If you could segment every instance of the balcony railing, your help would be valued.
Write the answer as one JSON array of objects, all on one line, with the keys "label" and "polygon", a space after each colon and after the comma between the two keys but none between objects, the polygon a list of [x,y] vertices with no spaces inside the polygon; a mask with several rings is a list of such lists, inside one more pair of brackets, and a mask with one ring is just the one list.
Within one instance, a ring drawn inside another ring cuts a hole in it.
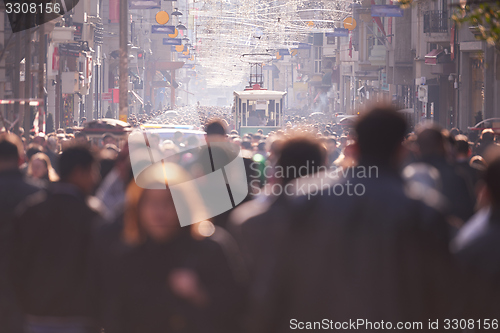
[{"label": "balcony railing", "polygon": [[424,33],[444,33],[448,32],[448,12],[446,11],[434,10],[436,11],[426,11],[424,14]]}]

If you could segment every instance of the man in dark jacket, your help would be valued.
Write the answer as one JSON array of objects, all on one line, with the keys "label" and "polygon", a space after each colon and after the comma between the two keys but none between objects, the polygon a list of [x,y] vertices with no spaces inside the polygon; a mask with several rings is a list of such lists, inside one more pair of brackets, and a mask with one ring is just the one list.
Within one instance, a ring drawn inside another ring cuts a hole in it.
[{"label": "man in dark jacket", "polygon": [[0,332],[6,332],[17,333],[22,331],[21,315],[15,302],[13,291],[8,279],[9,255],[12,237],[12,217],[16,208],[20,202],[30,195],[37,192],[39,188],[24,181],[22,174],[19,169],[22,159],[23,152],[21,140],[15,134],[7,134],[5,133],[0,135],[0,210],[1,214],[0,223],[0,326]]},{"label": "man in dark jacket", "polygon": [[93,324],[91,319],[89,277],[89,255],[94,221],[98,214],[87,205],[86,198],[94,187],[98,178],[98,169],[93,156],[87,148],[75,146],[64,151],[60,158],[60,182],[53,185],[46,194],[32,196],[26,203],[26,207],[15,222],[12,268],[12,280],[23,311],[26,315],[26,326],[29,332],[66,332],[74,330],[80,332],[93,332]]},{"label": "man in dark jacket", "polygon": [[398,322],[410,322],[413,330],[428,330],[428,319],[438,319],[449,310],[452,267],[447,249],[447,228],[442,215],[407,192],[398,171],[403,151],[402,143],[406,130],[405,121],[395,110],[378,108],[362,116],[356,126],[359,163],[356,168],[346,173],[341,179],[312,199],[305,197],[297,199],[296,208],[282,218],[291,220],[286,244],[281,245],[275,263],[262,279],[260,293],[253,300],[264,309],[255,315],[251,332],[289,332],[294,329],[307,328],[317,331],[324,327],[367,332],[376,330],[383,322],[395,329]]},{"label": "man in dark jacket", "polygon": [[[465,281],[463,290],[465,294],[467,302],[466,312],[464,318],[471,318],[475,319],[476,330],[488,330],[485,319],[496,319],[500,310],[500,288],[498,282],[500,278],[500,160],[496,158],[488,167],[483,177],[486,188],[483,194],[490,201],[490,216],[486,226],[477,236],[456,254],[464,270]],[[477,326],[480,322],[481,327]]]},{"label": "man in dark jacket", "polygon": [[[326,169],[327,152],[320,142],[313,138],[298,136],[286,140],[280,150],[278,159],[275,166],[275,173],[272,180],[261,190],[266,194],[261,194],[255,199],[241,205],[234,210],[230,216],[230,230],[235,237],[244,255],[249,273],[249,279],[245,327],[252,332],[258,332],[261,327],[265,327],[267,322],[274,313],[267,307],[277,305],[272,303],[267,304],[260,299],[267,290],[267,284],[268,274],[274,271],[276,263],[276,257],[281,254],[281,248],[286,241],[287,232],[293,216],[289,214],[293,209],[293,202],[289,200],[298,190],[300,182],[316,182],[325,179],[319,175],[315,175],[320,169]],[[257,175],[253,180],[259,180]]]},{"label": "man in dark jacket", "polygon": [[445,138],[438,127],[430,127],[422,130],[418,135],[417,140],[420,156],[420,161],[436,168],[439,172],[441,180],[441,187],[440,192],[445,196],[449,203],[449,215],[457,221],[454,224],[460,225],[467,221],[474,213],[475,200],[472,186],[468,185],[466,179],[460,174],[459,174],[454,166],[448,162],[446,153]]}]

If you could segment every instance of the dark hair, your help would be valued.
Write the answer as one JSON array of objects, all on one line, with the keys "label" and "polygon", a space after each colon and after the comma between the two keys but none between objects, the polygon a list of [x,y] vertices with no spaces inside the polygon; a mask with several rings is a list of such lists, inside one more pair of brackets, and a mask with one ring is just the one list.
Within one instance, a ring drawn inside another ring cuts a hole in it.
[{"label": "dark hair", "polygon": [[492,201],[492,205],[496,208],[500,208],[500,159],[496,159],[488,165],[485,172],[483,177],[487,187],[490,193]]},{"label": "dark hair", "polygon": [[14,141],[14,134],[3,134],[1,135],[0,136],[0,160],[4,161],[15,162],[19,161],[20,156],[19,153],[18,146]]},{"label": "dark hair", "polygon": [[82,132],[80,131],[76,131],[74,134],[75,139],[81,138],[85,138],[83,139],[87,140],[87,136]]},{"label": "dark hair", "polygon": [[[107,132],[102,135],[102,140],[104,140],[108,138],[115,139],[116,139],[114,135],[111,133]],[[76,139],[77,135],[77,133],[78,133],[78,135],[79,137],[81,132],[78,132],[74,134]]]},{"label": "dark hair", "polygon": [[457,128],[455,127],[451,129],[450,132],[450,136],[455,137],[456,137],[456,136],[461,134],[460,130]]},{"label": "dark hair", "polygon": [[486,142],[493,142],[494,140],[494,135],[495,135],[492,129],[486,129],[482,131],[481,136],[481,141]]},{"label": "dark hair", "polygon": [[80,145],[70,147],[64,150],[60,156],[59,163],[59,174],[62,181],[67,180],[74,170],[78,168],[89,169],[95,161],[95,159],[89,149]]},{"label": "dark hair", "polygon": [[384,107],[385,106],[377,107],[362,115],[356,124],[355,129],[357,136],[357,140],[359,148],[360,159],[366,163],[372,163],[375,165],[386,165],[390,164],[398,148],[402,142],[407,131],[407,124],[403,116],[390,106]]},{"label": "dark hair", "polygon": [[457,153],[466,154],[468,154],[470,149],[468,141],[464,139],[458,139],[456,142],[456,149]]},{"label": "dark hair", "polygon": [[422,156],[440,156],[444,154],[444,148],[445,138],[441,130],[437,127],[433,126],[433,127],[426,128],[420,132],[417,136],[417,142],[420,152]]},{"label": "dark hair", "polygon": [[[316,139],[303,136],[298,136],[287,140],[283,143],[277,163],[283,170],[284,180],[284,184],[296,178],[312,174],[318,171],[318,168],[325,165],[326,159],[326,150],[322,144]],[[301,173],[305,166],[306,168],[306,174]],[[291,170],[295,172],[288,172]]]},{"label": "dark hair", "polygon": [[224,125],[221,120],[214,120],[210,122],[205,126],[205,130],[207,134],[208,135],[226,135],[226,130]]},{"label": "dark hair", "polygon": [[248,150],[252,150],[252,146],[251,142],[247,141],[242,141],[241,144],[241,148],[244,149]]},{"label": "dark hair", "polygon": [[29,144],[27,149],[26,152],[26,157],[28,161],[30,160],[32,156],[40,152],[43,152],[43,150],[42,146],[39,145],[34,143],[30,143],[32,144]]}]

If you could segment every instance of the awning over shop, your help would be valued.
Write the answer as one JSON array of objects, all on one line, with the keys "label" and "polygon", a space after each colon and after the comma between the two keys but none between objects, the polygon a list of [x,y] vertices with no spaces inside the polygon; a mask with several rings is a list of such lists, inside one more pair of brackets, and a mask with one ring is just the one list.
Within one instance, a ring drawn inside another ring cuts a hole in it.
[{"label": "awning over shop", "polygon": [[434,49],[426,55],[425,56],[425,64],[430,65],[437,65],[438,61],[438,58],[444,55],[444,51],[441,49]]}]

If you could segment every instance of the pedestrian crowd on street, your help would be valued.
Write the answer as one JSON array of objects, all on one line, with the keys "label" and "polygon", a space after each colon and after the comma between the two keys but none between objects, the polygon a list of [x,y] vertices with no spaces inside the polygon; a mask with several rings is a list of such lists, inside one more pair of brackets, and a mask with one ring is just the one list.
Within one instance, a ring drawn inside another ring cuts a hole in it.
[{"label": "pedestrian crowd on street", "polygon": [[[429,122],[410,131],[403,116],[389,106],[379,105],[360,115],[352,127],[289,116],[283,129],[266,133],[265,128],[242,135],[232,129],[230,108],[197,106],[190,115],[181,109],[128,117],[132,125],[149,124],[193,125],[204,130],[207,147],[222,142],[239,151],[245,165],[248,194],[240,205],[205,221],[182,227],[179,222],[179,206],[171,188],[200,171],[199,163],[206,151],[199,138],[178,130],[170,140],[149,137],[148,148],[161,153],[171,173],[163,189],[137,185],[150,181],[133,173],[128,142],[106,132],[98,144],[90,142],[84,133],[61,130],[47,135],[36,135],[27,140],[13,133],[0,132],[0,332],[19,333],[175,333],[272,333],[291,332],[293,323],[308,323],[318,332],[324,319],[340,322],[362,319],[368,322],[423,322],[422,331],[431,330],[427,323],[438,320],[443,330],[447,320],[465,320],[465,329],[476,332],[498,328],[500,305],[500,152],[495,131],[484,128],[477,142],[469,142],[468,136],[457,129],[445,130]],[[196,194],[184,189],[184,209],[193,216],[200,208]],[[374,329],[362,326],[361,331],[368,332]],[[338,192],[339,188],[360,190]]]}]

